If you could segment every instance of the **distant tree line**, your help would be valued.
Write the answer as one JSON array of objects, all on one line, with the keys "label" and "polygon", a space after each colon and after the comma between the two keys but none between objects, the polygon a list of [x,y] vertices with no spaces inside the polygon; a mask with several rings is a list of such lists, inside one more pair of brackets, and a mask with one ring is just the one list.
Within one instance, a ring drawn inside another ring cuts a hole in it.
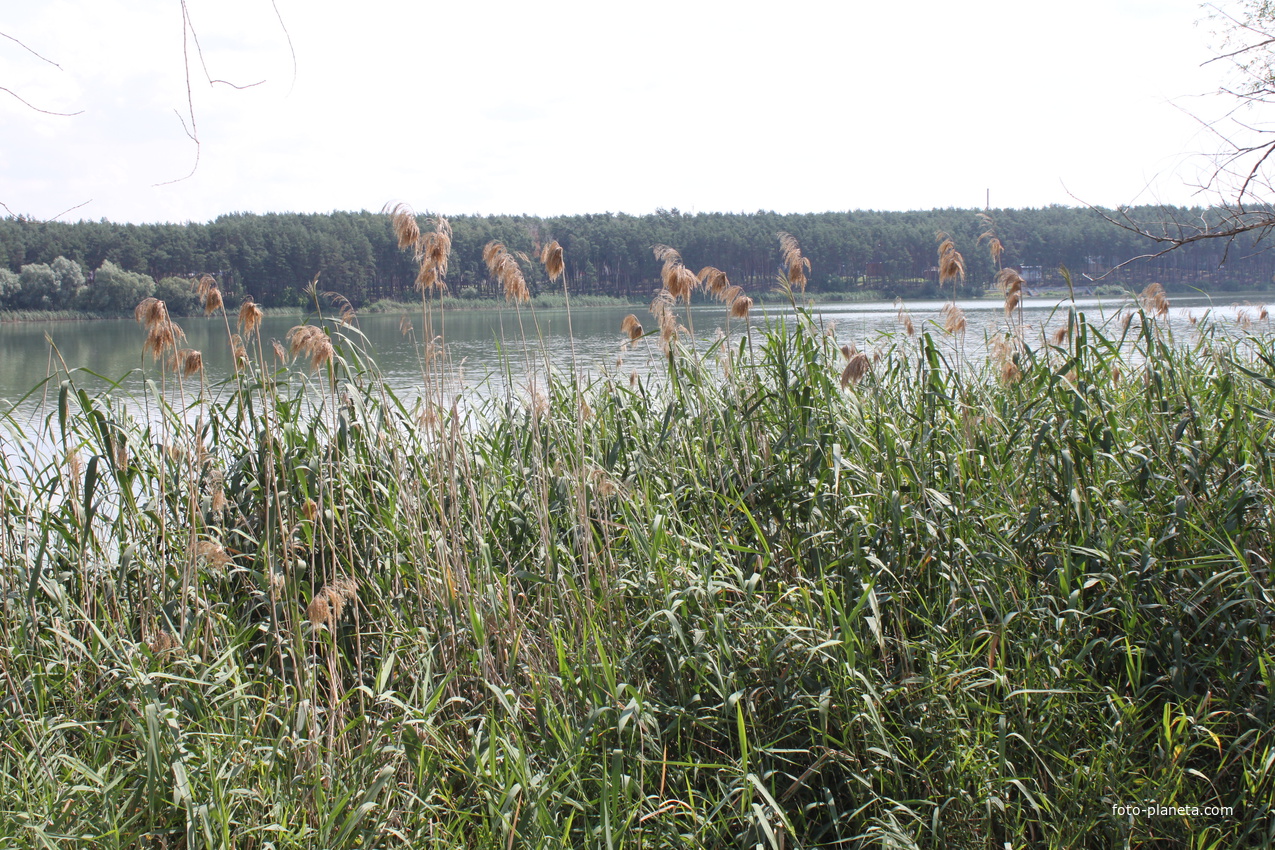
[{"label": "distant tree line", "polygon": [[[179,310],[195,308],[189,291],[192,278],[212,273],[229,297],[251,295],[266,307],[303,304],[305,285],[319,274],[321,289],[339,291],[357,306],[382,298],[413,299],[416,263],[396,246],[388,215],[363,211],[326,214],[229,214],[208,223],[135,225],[107,222],[42,222],[11,216],[0,220],[0,310],[76,310],[104,314],[127,313],[140,298],[157,293]],[[937,295],[936,232],[952,234],[968,269],[960,294],[975,294],[989,287],[997,268],[983,238],[989,226],[972,210],[790,214],[683,213],[673,209],[640,216],[606,213],[546,218],[508,215],[451,217],[454,248],[446,281],[452,294],[472,298],[498,298],[498,286],[487,277],[482,248],[492,239],[533,256],[538,246],[556,238],[565,249],[566,279],[571,292],[648,299],[659,287],[659,267],[650,250],[655,243],[676,247],[692,268],[713,264],[754,294],[770,290],[780,266],[775,233],[792,232],[812,264],[809,287],[812,292],[874,291],[889,297]],[[1156,250],[1145,238],[1112,224],[1091,208],[1054,207],[987,211],[1004,250],[999,263],[1021,269],[1031,286],[1061,286],[1058,268],[1066,266],[1077,280],[1098,276],[1127,259]],[[1123,267],[1102,282],[1137,287],[1156,280],[1171,290],[1194,287],[1213,292],[1267,287],[1275,276],[1275,256],[1206,241]],[[1207,209],[1132,210],[1143,218],[1208,220]],[[536,263],[525,268],[533,294],[553,289]]]}]

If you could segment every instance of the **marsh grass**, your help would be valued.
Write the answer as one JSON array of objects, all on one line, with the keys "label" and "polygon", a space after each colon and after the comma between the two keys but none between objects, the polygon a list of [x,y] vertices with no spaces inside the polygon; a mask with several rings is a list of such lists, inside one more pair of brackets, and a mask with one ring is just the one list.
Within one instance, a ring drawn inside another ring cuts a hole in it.
[{"label": "marsh grass", "polygon": [[[1269,337],[1198,327],[1190,344],[1171,344],[1151,303],[1128,322],[1095,328],[1073,310],[1063,339],[1015,345],[1005,360],[958,369],[928,332],[871,340],[877,358],[828,333],[798,304],[796,325],[753,326],[745,339],[684,355],[671,296],[661,302],[668,368],[663,380],[565,379],[550,371],[540,404],[496,394],[470,417],[459,400],[433,399],[428,420],[385,386],[357,326],[317,309],[283,364],[245,321],[236,376],[182,400],[171,385],[152,389],[157,418],[135,420],[118,401],[80,389],[76,369],[59,375],[41,436],[58,451],[47,460],[11,431],[0,454],[0,838],[7,846],[162,847],[1074,847],[1168,844],[1206,848],[1275,842],[1271,559],[1275,350]],[[1147,803],[1234,807],[1230,817],[1116,818],[1111,806]],[[678,259],[670,271],[675,287],[693,287]]]}]

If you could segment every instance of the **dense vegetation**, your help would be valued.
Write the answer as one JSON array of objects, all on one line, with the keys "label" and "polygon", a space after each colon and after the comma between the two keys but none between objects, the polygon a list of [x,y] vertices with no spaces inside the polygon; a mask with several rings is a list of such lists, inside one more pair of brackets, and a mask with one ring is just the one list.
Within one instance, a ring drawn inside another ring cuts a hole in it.
[{"label": "dense vegetation", "polygon": [[[644,216],[609,214],[539,218],[523,216],[454,216],[453,258],[447,280],[452,294],[466,299],[499,295],[485,274],[481,248],[495,238],[514,251],[534,252],[553,238],[564,246],[570,292],[648,300],[659,286],[657,265],[650,260],[651,245],[678,245],[690,263],[715,263],[737,283],[756,291],[773,279],[777,263],[766,248],[776,231],[800,232],[812,266],[812,292],[874,292],[886,297],[932,295],[936,290],[935,233],[951,233],[970,264],[963,291],[974,295],[988,287],[997,268],[977,243],[985,228],[973,211],[948,209],[918,212],[687,214],[672,210]],[[411,299],[416,268],[397,248],[386,214],[363,213],[228,215],[206,224],[134,224],[36,222],[13,217],[0,220],[0,310],[71,310],[125,314],[138,300],[119,288],[99,293],[104,268],[136,273],[162,283],[175,315],[183,311],[180,285],[194,276],[214,274],[229,297],[251,293],[265,306],[296,305],[317,270],[325,287],[343,292],[358,307],[379,299]],[[1023,271],[1029,285],[1061,285],[1058,266],[1097,276],[1118,263],[1154,250],[1151,241],[1114,226],[1088,208],[1054,208],[992,211],[996,232],[1007,250],[1002,261]],[[1275,257],[1235,247],[1222,266],[1226,244],[1208,240],[1120,270],[1109,282],[1140,288],[1155,280],[1172,290],[1194,286],[1213,293],[1267,287],[1275,274]],[[1199,209],[1159,210],[1130,210],[1140,220],[1203,220],[1213,214]],[[80,282],[70,287],[50,267],[61,256],[79,265]],[[543,272],[527,271],[533,295],[548,286]]]},{"label": "dense vegetation", "polygon": [[[697,353],[680,347],[674,314],[661,316],[667,357],[640,339],[626,357],[656,356],[668,366],[659,380],[557,378],[517,395],[454,402],[441,391],[446,349],[423,348],[421,401],[411,405],[388,390],[353,325],[324,317],[290,335],[295,365],[281,365],[254,333],[255,310],[242,312],[236,376],[214,387],[155,301],[140,313],[157,366],[144,422],[108,395],[91,397],[66,373],[44,423],[7,441],[0,477],[0,679],[0,840],[11,846],[178,847],[772,847],[1233,846],[1275,841],[1275,723],[1271,546],[1275,508],[1275,344],[1219,327],[1168,328],[1157,301],[1106,328],[1071,310],[1051,344],[1032,348],[1008,325],[987,361],[964,359],[959,338],[901,335],[844,347],[800,308],[795,324],[754,329]],[[1118,816],[1115,806],[1230,807],[1230,814]]]}]

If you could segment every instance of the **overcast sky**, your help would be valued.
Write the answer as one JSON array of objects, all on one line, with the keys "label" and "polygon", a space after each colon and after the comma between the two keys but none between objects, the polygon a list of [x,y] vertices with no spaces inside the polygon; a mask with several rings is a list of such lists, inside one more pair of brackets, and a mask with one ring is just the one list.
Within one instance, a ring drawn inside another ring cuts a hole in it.
[{"label": "overcast sky", "polygon": [[194,174],[196,150],[182,127],[190,124],[179,0],[9,1],[0,22],[0,42],[0,84],[41,110],[82,113],[69,118],[41,114],[0,90],[0,200],[11,212],[46,219],[84,203],[63,217],[141,222],[209,220],[227,212],[373,210],[394,199],[444,214],[698,211],[982,208],[989,190],[993,207],[1192,201],[1202,153],[1217,147],[1194,118],[1214,115],[1224,68],[1201,65],[1216,42],[1199,4],[1190,0],[1020,0],[873,2],[646,0],[642,2],[328,2],[272,0],[186,0],[208,75],[187,33],[193,112],[201,147]]}]

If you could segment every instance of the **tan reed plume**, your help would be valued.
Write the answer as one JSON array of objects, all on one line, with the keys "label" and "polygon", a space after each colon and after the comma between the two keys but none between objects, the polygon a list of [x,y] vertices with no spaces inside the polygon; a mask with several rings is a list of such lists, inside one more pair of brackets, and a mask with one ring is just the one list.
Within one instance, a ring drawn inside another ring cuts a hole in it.
[{"label": "tan reed plume", "polygon": [[184,348],[174,352],[171,364],[172,368],[183,377],[188,377],[202,370],[203,365],[201,351]]},{"label": "tan reed plume", "polygon": [[991,351],[991,358],[998,368],[1000,379],[1007,384],[1017,383],[1021,378],[1022,374],[1016,359],[1016,355],[1020,349],[1020,341],[1016,338],[1010,339],[1004,336],[998,336],[992,340]]},{"label": "tan reed plume", "polygon": [[753,299],[746,296],[737,296],[730,301],[729,314],[731,318],[746,319],[749,315],[754,304]]},{"label": "tan reed plume", "polygon": [[343,294],[333,291],[328,291],[323,294],[336,305],[339,311],[341,324],[352,325],[357,317],[355,309],[352,303]]},{"label": "tan reed plume", "polygon": [[388,204],[381,211],[390,215],[392,228],[397,240],[400,250],[410,247],[415,250],[420,236],[420,231],[415,214],[410,205],[400,202],[392,206]]},{"label": "tan reed plume", "polygon": [[202,559],[211,566],[220,569],[231,563],[232,559],[223,546],[212,541],[202,540],[196,543],[194,555],[198,559]]},{"label": "tan reed plume", "polygon": [[633,314],[628,314],[623,319],[621,325],[621,332],[627,334],[630,342],[635,341],[643,335],[643,328],[637,317]]},{"label": "tan reed plume", "polygon": [[250,336],[259,330],[263,317],[262,308],[248,295],[241,305],[238,315],[238,323],[241,335]]},{"label": "tan reed plume", "polygon": [[669,290],[665,289],[658,292],[649,309],[655,317],[660,331],[660,348],[663,353],[670,354],[672,350],[672,345],[677,339],[682,329],[675,316],[674,309],[676,303]]},{"label": "tan reed plume", "polygon": [[909,337],[915,336],[916,330],[912,317],[905,307],[901,298],[896,298],[895,303],[897,310],[897,318],[900,323]]},{"label": "tan reed plume", "polygon": [[210,275],[204,274],[196,282],[195,291],[198,297],[203,298],[203,307],[205,315],[209,315],[224,306],[221,291],[216,285],[215,279]]},{"label": "tan reed plume", "polygon": [[1139,298],[1143,309],[1154,316],[1161,318],[1167,317],[1170,305],[1164,289],[1160,283],[1154,281],[1144,289]]},{"label": "tan reed plume", "polygon": [[175,637],[165,630],[160,630],[152,635],[147,642],[148,647],[152,653],[157,655],[179,649],[182,645]]},{"label": "tan reed plume", "polygon": [[185,335],[181,328],[171,320],[164,301],[149,296],[141,301],[135,309],[135,318],[146,330],[147,336],[142,349],[157,360],[164,356],[165,352],[175,353],[179,343],[185,340]]},{"label": "tan reed plume", "polygon": [[847,362],[841,375],[841,385],[843,389],[852,384],[857,385],[862,378],[871,370],[871,361],[865,353],[858,350],[854,344],[841,346],[841,351]]},{"label": "tan reed plume", "polygon": [[527,303],[530,299],[530,293],[517,257],[509,252],[502,242],[493,240],[484,247],[483,258],[492,277],[502,285],[506,301],[516,303]]},{"label": "tan reed plume", "polygon": [[680,253],[675,249],[666,245],[658,244],[651,247],[655,258],[662,263],[661,278],[664,287],[674,299],[683,299],[689,302],[691,293],[698,282],[694,275],[685,268]]},{"label": "tan reed plume", "polygon": [[807,274],[811,268],[809,260],[802,255],[798,241],[792,235],[782,231],[777,234],[779,240],[784,263],[787,268],[787,280],[789,284],[800,292],[804,292],[807,281]]},{"label": "tan reed plume", "polygon": [[1008,316],[1021,302],[1021,293],[1024,280],[1014,268],[1002,268],[996,276],[996,285],[1003,294],[1005,299],[1005,312]]},{"label": "tan reed plume", "polygon": [[706,266],[700,270],[696,276],[698,281],[709,293],[723,302],[727,302],[724,294],[731,286],[726,274],[718,268],[711,266]]},{"label": "tan reed plume", "polygon": [[989,251],[993,261],[999,268],[1004,249],[1003,244],[995,232],[995,226],[992,217],[986,213],[977,213],[976,216],[987,229],[978,237],[978,245],[987,242]]},{"label": "tan reed plume", "polygon": [[962,334],[966,331],[967,325],[967,321],[963,310],[953,302],[947,304],[942,308],[941,313],[944,319],[944,331],[949,334]]},{"label": "tan reed plume", "polygon": [[295,357],[300,354],[308,359],[312,370],[316,371],[325,364],[331,361],[335,353],[330,340],[322,328],[312,325],[298,325],[288,331],[286,338],[289,342],[291,355]]},{"label": "tan reed plume", "polygon": [[315,628],[335,629],[343,614],[346,606],[356,600],[359,587],[357,580],[342,575],[329,584],[324,585],[313,598],[306,611],[307,618]]},{"label": "tan reed plume", "polygon": [[562,246],[554,239],[544,247],[540,254],[541,261],[551,282],[555,281],[563,274],[565,267]]},{"label": "tan reed plume", "polygon": [[430,219],[435,230],[417,234],[415,255],[420,259],[420,271],[417,278],[418,287],[424,292],[435,287],[441,291],[446,289],[444,278],[447,272],[452,242],[452,230],[447,219],[440,215]]},{"label": "tan reed plume", "polygon": [[945,232],[939,232],[937,236],[939,243],[938,253],[939,257],[938,268],[940,285],[952,281],[964,281],[966,273],[963,257],[955,248],[955,244],[952,238]]},{"label": "tan reed plume", "polygon": [[652,247],[653,254],[662,264],[661,277],[664,288],[675,300],[682,300],[689,303],[694,289],[700,282],[696,275],[684,266],[680,253],[675,249],[667,245],[657,244]]}]

